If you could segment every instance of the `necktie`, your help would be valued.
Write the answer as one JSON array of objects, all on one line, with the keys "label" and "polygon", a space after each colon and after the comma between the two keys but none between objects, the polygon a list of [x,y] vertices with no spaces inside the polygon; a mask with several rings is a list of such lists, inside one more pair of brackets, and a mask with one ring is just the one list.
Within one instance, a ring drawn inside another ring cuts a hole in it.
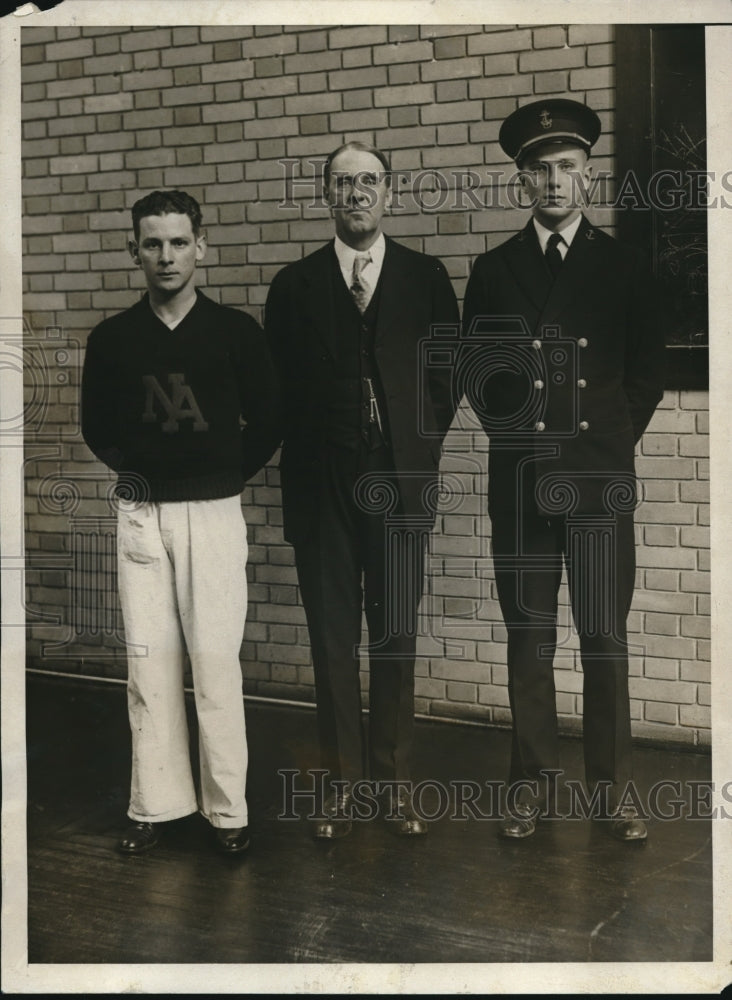
[{"label": "necktie", "polygon": [[354,258],[350,291],[353,298],[360,313],[363,314],[367,307],[370,299],[370,290],[368,286],[361,277],[361,273],[366,265],[371,262],[371,254],[359,256]]},{"label": "necktie", "polygon": [[552,233],[548,241],[545,253],[545,257],[550,269],[553,278],[556,278],[563,262],[563,258],[559,249],[559,245],[565,242],[559,233]]}]

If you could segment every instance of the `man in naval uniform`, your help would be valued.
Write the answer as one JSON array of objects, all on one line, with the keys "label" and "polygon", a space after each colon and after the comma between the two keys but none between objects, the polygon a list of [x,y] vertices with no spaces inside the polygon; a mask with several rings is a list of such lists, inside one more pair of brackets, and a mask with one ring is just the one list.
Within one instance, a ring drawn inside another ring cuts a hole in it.
[{"label": "man in naval uniform", "polygon": [[663,394],[664,329],[657,292],[642,256],[591,225],[579,207],[590,176],[589,155],[602,127],[595,111],[575,101],[549,99],[522,106],[503,122],[499,135],[500,146],[519,168],[522,188],[531,205],[532,217],[522,231],[476,260],[465,295],[462,347],[456,367],[457,393],[465,392],[490,441],[488,501],[497,592],[508,635],[507,663],[512,725],[509,808],[499,830],[504,837],[523,838],[533,834],[558,770],[559,749],[553,663],[557,645],[558,592],[564,562],[583,669],[584,760],[591,807],[621,842],[644,842],[648,830],[626,795],[632,772],[626,619],[631,605],[635,572],[633,510],[636,504],[633,452]]},{"label": "man in naval uniform", "polygon": [[[391,172],[386,154],[356,141],[335,149],[324,165],[324,192],[335,223],[335,239],[276,274],[266,304],[265,327],[282,382],[286,426],[280,466],[285,538],[293,544],[299,584],[308,624],[314,669],[320,749],[331,790],[313,833],[325,841],[351,832],[354,785],[368,778],[386,788],[385,818],[397,834],[422,835],[428,829],[409,801],[417,611],[422,591],[424,545],[435,516],[434,502],[441,445],[455,411],[448,370],[422,364],[422,346],[437,324],[457,327],[460,313],[443,263],[383,236],[382,218],[391,201]],[[364,610],[369,630],[369,727],[367,744],[362,729],[358,650]]]}]

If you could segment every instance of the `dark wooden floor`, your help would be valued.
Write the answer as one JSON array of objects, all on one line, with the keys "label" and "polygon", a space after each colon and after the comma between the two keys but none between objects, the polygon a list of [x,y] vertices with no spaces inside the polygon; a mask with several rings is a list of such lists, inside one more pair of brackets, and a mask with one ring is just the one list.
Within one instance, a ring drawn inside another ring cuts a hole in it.
[{"label": "dark wooden floor", "polygon": [[[496,821],[438,819],[425,839],[398,840],[379,821],[357,824],[351,837],[330,845],[312,841],[307,820],[280,821],[282,786],[277,769],[317,767],[314,714],[306,709],[249,703],[251,853],[235,860],[214,853],[207,823],[198,815],[169,825],[158,849],[140,858],[124,858],[113,849],[126,818],[129,742],[124,688],[31,676],[28,687],[29,961],[33,963],[504,962],[679,962],[712,960],[712,883],[711,824],[704,820],[655,821],[645,847],[619,845],[589,821],[547,822],[526,842],[499,841]],[[417,728],[416,778],[484,780],[503,778],[510,740],[506,732],[422,721]],[[659,779],[708,780],[710,758],[696,753],[638,749],[635,775],[642,791]],[[563,743],[563,763],[570,777],[581,777],[581,744],[574,739]]]}]

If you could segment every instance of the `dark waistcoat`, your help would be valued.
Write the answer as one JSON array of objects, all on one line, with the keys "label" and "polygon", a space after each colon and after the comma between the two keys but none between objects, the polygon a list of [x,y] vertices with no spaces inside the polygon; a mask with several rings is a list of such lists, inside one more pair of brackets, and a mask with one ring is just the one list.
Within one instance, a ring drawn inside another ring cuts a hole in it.
[{"label": "dark waistcoat", "polygon": [[334,378],[331,384],[328,405],[327,437],[330,444],[355,450],[362,444],[369,448],[377,447],[389,441],[386,425],[386,408],[380,379],[374,356],[374,344],[380,286],[379,282],[363,315],[359,311],[345,283],[336,258],[332,285],[334,297],[337,348],[335,362]]}]

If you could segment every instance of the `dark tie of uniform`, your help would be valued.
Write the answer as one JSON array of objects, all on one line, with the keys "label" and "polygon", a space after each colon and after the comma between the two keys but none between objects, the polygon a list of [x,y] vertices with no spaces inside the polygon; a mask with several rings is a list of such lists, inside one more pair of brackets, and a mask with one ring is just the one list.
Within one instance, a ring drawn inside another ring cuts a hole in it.
[{"label": "dark tie of uniform", "polygon": [[362,272],[365,267],[372,259],[370,254],[359,256],[354,258],[351,282],[349,289],[360,313],[363,314],[367,307],[370,299],[370,290],[362,278]]},{"label": "dark tie of uniform", "polygon": [[559,248],[560,244],[564,243],[562,236],[557,233],[552,233],[548,241],[545,253],[546,260],[548,264],[553,278],[556,278],[563,263],[563,258]]}]

